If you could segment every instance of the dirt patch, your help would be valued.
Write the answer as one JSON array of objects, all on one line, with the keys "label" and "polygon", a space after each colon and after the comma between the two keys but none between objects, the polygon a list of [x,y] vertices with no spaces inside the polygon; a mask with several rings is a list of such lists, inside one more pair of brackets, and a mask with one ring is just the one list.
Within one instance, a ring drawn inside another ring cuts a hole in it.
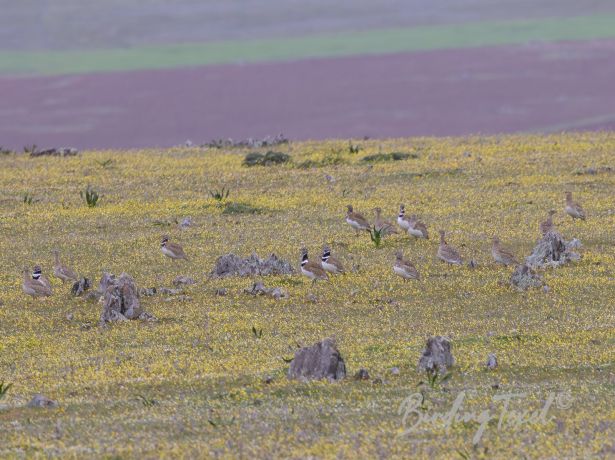
[{"label": "dirt patch", "polygon": [[70,145],[79,148],[120,148],[179,145],[189,139],[196,143],[219,138],[262,138],[282,132],[290,139],[389,137],[424,135],[438,136],[580,129],[615,129],[615,40],[480,48],[332,59],[317,59],[294,62],[212,66],[201,68],[33,78],[0,78],[0,145],[20,151],[24,145]]}]

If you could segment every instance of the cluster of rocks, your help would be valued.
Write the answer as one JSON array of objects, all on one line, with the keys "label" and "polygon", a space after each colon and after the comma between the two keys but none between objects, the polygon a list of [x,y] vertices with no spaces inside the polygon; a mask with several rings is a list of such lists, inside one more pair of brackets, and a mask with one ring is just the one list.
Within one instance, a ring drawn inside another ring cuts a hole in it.
[{"label": "cluster of rocks", "polygon": [[218,148],[260,148],[280,145],[289,143],[289,140],[281,133],[275,136],[267,136],[261,139],[256,139],[250,138],[243,140],[235,141],[232,139],[221,139],[213,140],[202,145],[201,147]]},{"label": "cluster of rocks", "polygon": [[263,295],[271,297],[277,300],[287,297],[287,293],[283,289],[278,287],[270,288],[265,287],[263,282],[258,281],[253,283],[252,287],[244,290],[245,293],[256,296],[259,295]]},{"label": "cluster of rocks", "polygon": [[105,272],[101,280],[99,291],[103,293],[103,309],[100,319],[101,325],[110,322],[123,321],[136,319],[150,321],[157,320],[154,316],[144,311],[140,304],[138,291],[133,278],[129,275],[123,272],[118,279],[112,274]]},{"label": "cluster of rocks", "polygon": [[39,150],[34,147],[30,152],[30,157],[53,156],[59,156],[64,157],[71,156],[75,156],[79,153],[77,149],[73,148],[52,148],[43,150]]},{"label": "cluster of rocks", "polygon": [[[318,380],[325,379],[331,381],[338,381],[345,378],[347,374],[345,363],[337,347],[334,339],[328,338],[311,346],[303,347],[297,350],[290,364],[287,375],[288,379],[307,380]],[[435,336],[428,339],[425,348],[422,352],[418,364],[418,371],[437,372],[444,374],[454,365],[455,361],[451,351],[451,342],[447,337]],[[354,376],[355,380],[368,380],[371,378],[367,369],[361,368]],[[391,369],[391,375],[399,375],[399,369],[395,367]],[[373,383],[382,383],[382,379],[375,379]]]},{"label": "cluster of rocks", "polygon": [[215,266],[211,273],[211,277],[220,278],[234,276],[246,277],[247,276],[257,276],[280,275],[292,274],[295,271],[290,263],[282,259],[278,258],[275,254],[271,254],[267,259],[261,259],[255,252],[247,258],[242,258],[232,253],[219,257],[216,261]]},{"label": "cluster of rocks", "polygon": [[523,290],[544,286],[544,282],[541,276],[535,271],[536,269],[555,268],[567,263],[579,260],[581,256],[573,250],[581,247],[580,241],[576,239],[566,242],[560,234],[556,231],[549,231],[538,241],[531,254],[526,258],[524,263],[517,266],[510,279],[510,283],[518,289]]}]

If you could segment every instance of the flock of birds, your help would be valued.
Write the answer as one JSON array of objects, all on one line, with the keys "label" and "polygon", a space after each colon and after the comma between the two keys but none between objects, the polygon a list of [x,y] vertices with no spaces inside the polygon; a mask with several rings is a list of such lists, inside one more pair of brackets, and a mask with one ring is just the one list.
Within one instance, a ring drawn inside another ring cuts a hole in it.
[{"label": "flock of birds", "polygon": [[[304,246],[301,252],[301,273],[313,281],[328,279],[329,275],[343,274],[345,270],[341,261],[331,255],[331,248],[325,244],[320,260],[309,259],[308,252]],[[355,212],[352,205],[348,205],[345,220],[358,234],[363,231],[378,231],[383,236],[399,233],[393,224],[382,218],[382,209],[375,208],[375,220],[373,226],[361,213]],[[43,275],[41,265],[36,265],[31,273],[28,268],[24,268],[23,292],[33,297],[47,297],[52,295],[52,286],[49,280]],[[414,215],[406,216],[405,206],[401,203],[396,223],[404,231],[416,238],[430,239],[426,225]],[[455,265],[461,265],[463,260],[458,250],[446,242],[444,230],[439,230],[440,240],[436,255],[441,261]],[[412,262],[404,258],[401,250],[396,252],[396,259],[393,266],[394,273],[405,279],[420,280],[420,274]],[[518,263],[513,253],[503,247],[498,237],[493,235],[492,256],[495,261],[506,266]],[[60,261],[59,251],[54,251],[55,260],[53,268],[53,275],[64,283],[70,281],[75,282],[80,280],[75,272]],[[161,253],[172,259],[188,259],[181,245],[170,241],[168,236],[163,236],[161,243]],[[581,205],[573,201],[571,192],[566,192],[565,212],[574,219],[585,220],[586,215]],[[556,211],[550,210],[546,220],[539,225],[543,235],[554,230],[553,217]]]},{"label": "flock of birds", "polygon": [[[320,261],[310,260],[306,248],[302,248],[301,273],[313,281],[328,279],[329,274],[339,274],[344,273],[344,268],[341,262],[332,256],[330,247],[325,245]],[[358,234],[363,231],[378,231],[383,236],[400,233],[392,223],[383,219],[381,208],[374,208],[375,218],[373,225],[361,214],[355,211],[352,205],[347,205],[346,221]],[[397,225],[411,236],[417,238],[429,239],[428,227],[414,215],[406,216],[404,204],[401,204],[397,218]],[[444,230],[439,230],[440,240],[436,255],[439,260],[454,265],[461,265],[463,260],[458,250],[446,242]],[[405,279],[420,280],[420,273],[412,262],[404,257],[402,250],[396,252],[396,257],[393,267],[394,273]],[[491,255],[495,261],[506,266],[519,264],[513,253],[502,245],[498,237],[493,235]],[[586,215],[581,205],[573,201],[571,192],[566,192],[565,212],[573,218],[585,220]],[[540,228],[543,235],[554,230],[553,217],[556,211],[550,210],[546,221],[541,223]]]}]

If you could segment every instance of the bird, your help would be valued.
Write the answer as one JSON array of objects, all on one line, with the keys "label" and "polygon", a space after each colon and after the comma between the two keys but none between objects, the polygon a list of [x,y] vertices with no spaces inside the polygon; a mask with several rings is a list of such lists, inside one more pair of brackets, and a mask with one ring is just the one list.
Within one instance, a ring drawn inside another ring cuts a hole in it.
[{"label": "bird", "polygon": [[364,216],[359,213],[353,211],[353,205],[347,205],[346,221],[350,226],[354,228],[357,234],[361,231],[370,231],[371,227],[369,222]]},{"label": "bird", "polygon": [[28,268],[24,268],[23,275],[24,275],[22,287],[25,294],[32,296],[32,298],[39,297],[47,297],[52,295],[52,290],[51,285],[44,282],[41,278],[42,276],[40,271],[36,271],[36,266],[34,270],[30,275]]},{"label": "bird", "polygon": [[53,253],[55,257],[55,263],[53,267],[53,272],[56,277],[60,279],[64,283],[67,281],[77,281],[78,277],[76,273],[68,267],[64,265],[60,262],[59,254],[59,250],[54,250]]},{"label": "bird", "polygon": [[323,269],[327,272],[334,274],[341,274],[345,272],[343,265],[339,260],[331,255],[331,251],[328,245],[324,245],[323,252],[321,259],[321,265]]},{"label": "bird", "polygon": [[374,210],[376,216],[375,219],[374,226],[375,230],[379,231],[383,236],[387,236],[393,234],[397,234],[398,232],[394,227],[392,223],[383,219],[382,219],[381,215],[382,211],[380,207],[376,207]]},{"label": "bird", "polygon": [[440,238],[440,243],[437,252],[437,257],[443,261],[450,264],[461,265],[463,260],[457,250],[453,247],[447,244],[445,240],[445,234],[444,230],[439,230]]},{"label": "bird", "polygon": [[493,236],[492,249],[492,255],[495,261],[506,266],[511,265],[518,265],[519,263],[511,252],[501,246],[500,240],[497,236]]},{"label": "bird", "polygon": [[410,261],[403,258],[403,254],[401,250],[396,252],[396,260],[393,266],[393,269],[396,274],[405,279],[420,280],[420,275],[418,271],[414,265]]},{"label": "bird", "polygon": [[405,214],[405,205],[400,203],[399,208],[399,213],[397,218],[397,222],[400,227],[404,230],[408,231],[410,224],[409,219]]},{"label": "bird", "polygon": [[328,275],[319,262],[310,261],[308,257],[308,250],[304,247],[301,251],[302,260],[301,261],[301,273],[305,276],[311,279],[314,284],[318,280],[328,280]]},{"label": "bird", "polygon": [[188,260],[188,259],[183,249],[179,244],[170,242],[168,236],[163,236],[161,244],[161,250],[164,255],[172,259],[183,259]]},{"label": "bird", "polygon": [[550,210],[548,214],[547,220],[541,223],[540,226],[541,233],[544,235],[555,230],[555,227],[553,223],[552,216],[556,214],[556,210]]},{"label": "bird", "polygon": [[582,220],[586,220],[586,216],[585,212],[581,206],[573,201],[571,192],[566,192],[566,199],[565,212],[569,215],[574,219],[579,218]]},{"label": "bird", "polygon": [[33,267],[32,278],[32,279],[37,280],[37,281],[50,289],[52,287],[51,283],[48,278],[43,275],[42,274],[42,269],[40,265],[36,265]]},{"label": "bird", "polygon": [[429,235],[426,227],[423,222],[418,221],[416,215],[412,215],[408,221],[410,225],[407,231],[411,235],[417,238],[429,239]]}]

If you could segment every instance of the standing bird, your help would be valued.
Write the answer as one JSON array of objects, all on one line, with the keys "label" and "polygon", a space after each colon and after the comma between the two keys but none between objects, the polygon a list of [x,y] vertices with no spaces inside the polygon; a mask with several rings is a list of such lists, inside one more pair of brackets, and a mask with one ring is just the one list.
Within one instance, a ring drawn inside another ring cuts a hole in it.
[{"label": "standing bird", "polygon": [[186,256],[182,247],[178,244],[170,242],[168,236],[163,236],[161,244],[161,250],[164,255],[173,259],[181,259],[188,260],[187,256]]},{"label": "standing bird", "polygon": [[462,265],[462,259],[460,255],[457,250],[453,247],[447,244],[445,240],[445,234],[444,230],[439,230],[440,238],[440,243],[437,252],[437,257],[443,261],[450,264],[458,265]]},{"label": "standing bird", "polygon": [[331,255],[331,251],[328,245],[324,245],[323,252],[321,259],[321,265],[323,269],[327,272],[334,274],[341,274],[345,272],[343,265],[339,260]]},{"label": "standing bird", "polygon": [[420,280],[420,276],[418,271],[415,267],[410,261],[403,258],[403,254],[401,250],[396,252],[396,260],[393,266],[393,269],[395,273],[405,279]]},{"label": "standing bird", "polygon": [[304,247],[301,251],[302,256],[301,265],[301,273],[305,276],[311,279],[314,284],[318,280],[328,280],[328,276],[326,271],[322,267],[320,263],[318,262],[309,261],[308,256],[308,250]]},{"label": "standing bird", "polygon": [[24,293],[28,295],[32,296],[32,298],[39,297],[47,297],[52,295],[52,290],[50,285],[41,280],[42,275],[39,270],[37,273],[36,267],[31,275],[26,267],[23,272],[24,277],[22,287]]},{"label": "standing bird", "polygon": [[550,232],[555,231],[555,226],[554,226],[552,217],[556,214],[556,210],[550,210],[548,214],[547,220],[545,221],[540,224],[540,229],[543,236]]},{"label": "standing bird", "polygon": [[585,221],[586,217],[585,212],[581,206],[573,201],[571,192],[566,192],[566,199],[565,212],[569,215],[574,219],[579,218]]},{"label": "standing bird", "polygon": [[380,231],[383,236],[387,236],[392,234],[396,234],[398,233],[391,222],[382,219],[381,215],[382,211],[380,207],[376,207],[374,210],[376,217],[375,216],[374,228],[378,231]]},{"label": "standing bird", "polygon": [[408,233],[416,238],[420,238],[429,239],[428,232],[426,226],[423,222],[418,221],[416,215],[412,215],[409,220],[410,225],[408,229]]},{"label": "standing bird", "polygon": [[404,204],[400,204],[399,209],[399,213],[397,218],[397,222],[400,227],[404,230],[408,230],[410,226],[409,218],[405,215],[405,206]]},{"label": "standing bird", "polygon": [[497,236],[493,236],[492,249],[492,255],[495,261],[506,266],[511,265],[517,265],[519,264],[514,255],[509,251],[501,246],[500,240]]},{"label": "standing bird", "polygon": [[364,216],[359,213],[353,211],[353,205],[347,205],[346,221],[350,226],[354,228],[358,236],[359,231],[370,231],[370,224]]},{"label": "standing bird", "polygon": [[62,264],[59,257],[59,251],[54,249],[53,253],[55,257],[55,262],[53,268],[53,272],[56,277],[60,279],[64,283],[67,281],[77,281],[78,277],[76,273],[68,267]]}]

